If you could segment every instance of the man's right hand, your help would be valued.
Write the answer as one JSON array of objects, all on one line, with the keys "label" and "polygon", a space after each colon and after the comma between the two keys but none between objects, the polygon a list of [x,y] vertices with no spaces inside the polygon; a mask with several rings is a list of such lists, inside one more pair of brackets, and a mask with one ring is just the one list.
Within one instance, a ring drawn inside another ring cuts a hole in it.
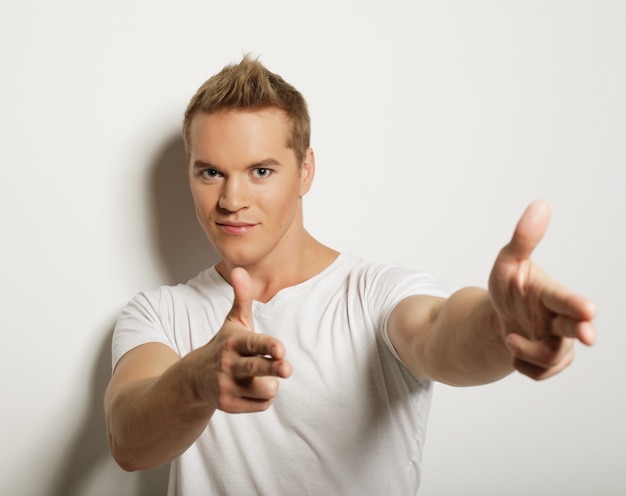
[{"label": "man's right hand", "polygon": [[233,305],[221,329],[207,345],[197,351],[203,358],[194,378],[195,390],[198,397],[207,401],[215,408],[230,413],[258,412],[267,409],[273,401],[278,391],[279,378],[288,378],[291,374],[291,365],[285,359],[285,348],[279,340],[268,335],[255,333],[252,312],[252,285],[250,277],[244,268],[234,268],[231,274],[231,280],[234,291]]},{"label": "man's right hand", "polygon": [[108,434],[113,455],[124,470],[137,470],[157,467],[169,462],[185,451],[203,431],[216,409],[231,413],[256,412],[265,410],[271,405],[278,391],[278,380],[291,376],[291,366],[285,359],[285,349],[281,342],[271,336],[254,333],[252,313],[252,283],[245,269],[235,268],[231,277],[234,290],[234,303],[222,327],[209,343],[192,351],[181,359],[173,349],[161,343],[148,343],[127,352],[119,361],[105,395],[105,408]]}]

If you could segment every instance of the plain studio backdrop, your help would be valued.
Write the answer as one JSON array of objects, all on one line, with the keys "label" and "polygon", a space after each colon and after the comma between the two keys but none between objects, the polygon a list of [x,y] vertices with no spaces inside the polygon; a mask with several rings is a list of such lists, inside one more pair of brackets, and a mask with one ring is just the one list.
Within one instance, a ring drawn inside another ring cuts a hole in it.
[{"label": "plain studio backdrop", "polygon": [[626,276],[626,94],[626,3],[618,1],[278,1],[34,1],[3,2],[0,8],[0,122],[2,263],[1,458],[0,494],[14,496],[165,495],[165,470],[128,474],[117,467],[107,451],[101,399],[110,374],[110,338],[115,319],[126,301],[140,290],[186,280],[217,259],[195,221],[187,189],[180,128],[184,107],[201,82],[248,51],[301,90],[310,104],[318,169],[316,182],[305,200],[305,222],[313,236],[338,249],[434,272],[453,290],[466,285],[485,285],[492,262],[528,203],[540,197],[553,206],[552,226],[534,257],[549,273],[597,303],[598,344],[590,350],[578,345],[576,363],[562,375],[539,384],[516,374],[494,385],[463,390],[437,385],[425,449],[421,495],[626,495],[626,336],[623,316]]}]

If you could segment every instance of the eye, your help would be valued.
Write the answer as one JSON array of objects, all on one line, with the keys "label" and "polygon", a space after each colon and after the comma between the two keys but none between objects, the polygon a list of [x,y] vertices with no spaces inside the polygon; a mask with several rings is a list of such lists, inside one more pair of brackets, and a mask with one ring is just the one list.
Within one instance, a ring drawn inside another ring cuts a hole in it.
[{"label": "eye", "polygon": [[221,173],[215,169],[204,169],[200,171],[200,176],[206,179],[210,179],[220,177]]},{"label": "eye", "polygon": [[272,170],[268,168],[260,167],[261,168],[256,168],[253,170],[253,174],[255,177],[262,178],[268,177],[272,172]]}]

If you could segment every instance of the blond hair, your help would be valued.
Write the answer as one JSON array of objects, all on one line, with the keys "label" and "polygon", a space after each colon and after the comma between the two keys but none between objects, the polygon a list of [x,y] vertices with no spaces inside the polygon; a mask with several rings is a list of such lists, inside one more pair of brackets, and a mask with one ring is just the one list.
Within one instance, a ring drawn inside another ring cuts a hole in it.
[{"label": "blond hair", "polygon": [[260,62],[249,55],[245,55],[240,63],[229,65],[206,81],[198,90],[189,103],[184,115],[183,136],[188,161],[190,156],[191,144],[190,128],[192,119],[197,112],[213,113],[230,110],[259,110],[267,108],[276,108],[285,112],[291,124],[291,131],[286,145],[293,150],[300,166],[303,162],[310,144],[310,119],[306,102],[302,94],[280,76],[269,71]]}]

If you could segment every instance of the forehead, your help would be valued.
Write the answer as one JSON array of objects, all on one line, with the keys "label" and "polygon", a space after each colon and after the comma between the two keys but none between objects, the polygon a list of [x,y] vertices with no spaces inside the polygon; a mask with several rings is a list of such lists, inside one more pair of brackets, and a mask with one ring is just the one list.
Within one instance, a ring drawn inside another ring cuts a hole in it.
[{"label": "forehead", "polygon": [[190,142],[192,155],[214,153],[219,150],[232,149],[262,152],[284,148],[288,148],[290,125],[289,119],[284,111],[274,108],[255,110],[230,110],[213,113],[198,112],[192,119],[190,126]]}]

